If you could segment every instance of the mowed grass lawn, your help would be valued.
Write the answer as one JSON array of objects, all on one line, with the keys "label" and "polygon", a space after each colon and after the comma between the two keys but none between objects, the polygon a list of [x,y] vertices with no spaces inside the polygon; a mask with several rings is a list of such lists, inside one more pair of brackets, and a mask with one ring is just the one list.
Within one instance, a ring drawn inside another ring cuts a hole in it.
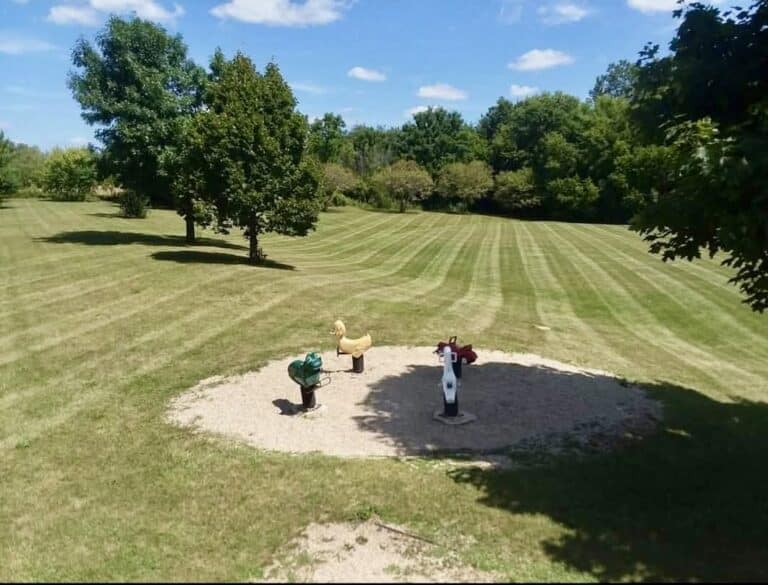
[{"label": "mowed grass lawn", "polygon": [[[581,225],[427,213],[389,214],[346,209],[323,214],[317,231],[304,240],[270,236],[262,242],[272,264],[259,268],[246,265],[243,238],[205,233],[201,245],[184,245],[182,221],[173,212],[156,210],[145,220],[121,220],[111,204],[9,200],[0,211],[0,580],[238,580],[259,578],[278,550],[309,523],[363,518],[372,513],[460,551],[468,563],[515,580],[768,579],[768,317],[751,313],[727,281],[729,272],[712,261],[666,264],[648,253],[638,236],[619,226]],[[331,349],[330,324],[344,317],[353,336],[370,330],[376,344],[432,344],[453,334],[477,346],[534,353],[572,363],[609,370],[648,385],[665,406],[666,418],[657,435],[608,455],[563,458],[547,466],[505,471],[458,470],[435,461],[347,461],[328,457],[271,454],[170,426],[163,421],[169,400],[205,377],[253,370],[272,358],[317,348]]]}]

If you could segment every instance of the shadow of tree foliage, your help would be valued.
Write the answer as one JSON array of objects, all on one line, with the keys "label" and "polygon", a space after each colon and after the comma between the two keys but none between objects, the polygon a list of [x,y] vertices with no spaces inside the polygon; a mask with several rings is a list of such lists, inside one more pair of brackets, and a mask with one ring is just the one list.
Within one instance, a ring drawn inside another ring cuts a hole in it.
[{"label": "shadow of tree foliage", "polygon": [[387,376],[370,384],[371,390],[363,400],[366,413],[356,417],[355,422],[361,430],[381,437],[405,455],[472,453],[489,454],[508,453],[510,445],[540,437],[543,433],[566,434],[578,430],[580,436],[595,436],[615,426],[622,430],[627,422],[623,411],[629,410],[639,417],[634,423],[642,424],[643,428],[654,427],[655,421],[650,418],[653,409],[636,389],[624,389],[622,381],[610,376],[566,371],[540,365],[493,362],[465,366],[459,393],[460,410],[475,414],[479,422],[457,426],[447,426],[432,421],[433,415],[443,407],[441,389],[442,366],[435,356],[435,366],[410,364],[402,374]]},{"label": "shadow of tree foliage", "polygon": [[204,264],[220,264],[247,265],[257,267],[281,270],[295,270],[294,266],[267,259],[263,260],[257,264],[250,264],[248,257],[244,255],[238,255],[216,252],[210,252],[194,250],[180,250],[176,251],[162,251],[153,253],[152,258],[156,260],[165,261],[170,261],[185,264],[195,263]]},{"label": "shadow of tree foliage", "polygon": [[[184,236],[115,231],[84,230],[78,231],[63,232],[40,240],[50,243],[69,243],[98,246],[129,245],[168,246],[188,246]],[[246,250],[246,246],[232,243],[227,241],[208,238],[198,238],[196,245],[238,250]]]},{"label": "shadow of tree foliage", "polygon": [[516,514],[544,514],[568,530],[559,539],[542,542],[543,549],[554,561],[591,574],[603,581],[633,580],[672,581],[766,581],[768,575],[768,403],[743,401],[720,403],[690,389],[661,384],[650,387],[651,394],[665,404],[665,418],[657,434],[610,453],[597,456],[557,459],[554,464],[506,471],[465,468],[448,472],[456,482],[472,484],[484,493],[480,503]]}]

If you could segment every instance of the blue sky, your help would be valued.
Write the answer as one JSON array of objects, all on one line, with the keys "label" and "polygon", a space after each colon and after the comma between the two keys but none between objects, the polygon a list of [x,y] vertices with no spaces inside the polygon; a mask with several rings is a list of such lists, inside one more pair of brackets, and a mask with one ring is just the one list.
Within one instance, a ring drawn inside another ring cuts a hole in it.
[{"label": "blue sky", "polygon": [[585,98],[595,79],[612,60],[633,59],[648,40],[666,45],[675,28],[671,13],[676,0],[177,0],[0,0],[0,126],[11,139],[47,148],[85,143],[93,139],[93,130],[84,123],[65,85],[71,48],[79,35],[92,39],[110,13],[137,13],[183,35],[193,58],[205,66],[218,45],[229,55],[238,50],[248,53],[259,66],[274,58],[295,90],[301,111],[313,118],[329,110],[342,114],[350,126],[357,123],[401,125],[415,109],[437,104],[460,112],[473,123],[502,95],[514,100],[533,92],[561,90]]}]

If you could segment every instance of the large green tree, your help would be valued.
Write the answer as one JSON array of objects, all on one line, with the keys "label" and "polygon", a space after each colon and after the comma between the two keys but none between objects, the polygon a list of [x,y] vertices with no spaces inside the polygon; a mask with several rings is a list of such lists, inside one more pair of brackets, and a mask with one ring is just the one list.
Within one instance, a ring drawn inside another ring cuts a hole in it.
[{"label": "large green tree", "polygon": [[346,141],[351,147],[342,150],[342,162],[361,176],[367,177],[376,171],[394,162],[397,158],[400,141],[401,132],[399,128],[385,128],[360,125],[354,127],[346,134]]},{"label": "large green tree", "polygon": [[[137,18],[125,19],[113,16],[96,38],[95,45],[81,38],[73,50],[73,62],[76,70],[70,74],[69,84],[75,98],[81,105],[83,118],[90,124],[97,126],[96,136],[104,145],[105,172],[115,176],[123,186],[149,198],[154,205],[170,205],[174,203],[171,191],[172,169],[184,132],[184,120],[200,109],[206,72],[187,57],[187,48],[180,35],[171,36],[161,27],[151,22]],[[188,237],[194,239],[193,220],[189,209],[180,209],[188,220]]]},{"label": "large green tree", "polygon": [[310,124],[309,131],[308,150],[310,154],[314,156],[322,163],[335,163],[339,162],[344,148],[346,144],[345,139],[346,124],[341,116],[330,113],[326,113],[323,117],[315,120]]},{"label": "large green tree", "polygon": [[662,254],[664,259],[684,258],[690,260],[698,258],[704,249],[712,256],[719,251],[725,255],[724,264],[737,269],[732,281],[740,287],[748,304],[757,311],[768,309],[768,74],[768,0],[759,0],[746,9],[722,13],[716,8],[695,3],[676,12],[681,21],[668,55],[659,56],[659,46],[647,46],[641,55],[637,86],[633,98],[634,114],[640,130],[650,143],[663,146],[669,172],[658,178],[645,197],[644,205],[632,225],[651,243],[651,251]]},{"label": "large green tree", "polygon": [[594,101],[600,96],[608,96],[628,99],[632,97],[635,84],[637,79],[638,69],[637,65],[626,60],[621,60],[617,62],[609,64],[607,71],[598,77],[593,88],[590,92],[590,99]]},{"label": "large green tree", "polygon": [[201,199],[215,205],[218,228],[225,230],[232,226],[242,228],[249,241],[249,259],[256,264],[265,258],[259,244],[259,236],[269,232],[302,237],[313,229],[319,214],[318,173],[306,155],[305,145],[308,132],[306,118],[296,111],[296,100],[276,65],[269,63],[263,74],[257,71],[250,59],[239,53],[229,62],[218,51],[212,63],[213,78],[206,91],[206,109],[196,115],[187,133],[184,168]]},{"label": "large green tree", "polygon": [[399,153],[402,158],[413,160],[426,169],[435,177],[445,165],[455,162],[468,162],[482,155],[483,144],[477,131],[467,124],[458,112],[451,112],[439,107],[414,114],[412,122],[407,123],[402,127]]},{"label": "large green tree", "polygon": [[[489,161],[496,172],[520,169],[527,166],[536,167],[536,153],[545,136],[553,132],[559,133],[567,143],[574,144],[583,131],[588,113],[588,107],[577,98],[560,92],[543,94],[531,97],[514,104],[501,100],[484,115],[478,126],[485,131],[489,142]],[[540,169],[534,168],[538,175]],[[543,161],[539,157],[538,164]]]}]

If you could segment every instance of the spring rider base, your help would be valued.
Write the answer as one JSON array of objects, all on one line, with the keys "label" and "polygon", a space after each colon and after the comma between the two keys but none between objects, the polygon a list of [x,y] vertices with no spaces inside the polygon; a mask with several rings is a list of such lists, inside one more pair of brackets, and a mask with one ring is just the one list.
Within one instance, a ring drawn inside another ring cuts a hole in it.
[{"label": "spring rider base", "polygon": [[459,411],[459,402],[458,397],[459,383],[454,368],[455,362],[459,361],[460,357],[452,349],[448,344],[445,344],[440,352],[443,363],[443,375],[440,387],[442,388],[443,402],[443,410],[435,411],[433,418],[446,424],[453,425],[462,425],[477,419],[475,416],[469,413]]},{"label": "spring rider base", "polygon": [[313,352],[308,354],[304,360],[294,360],[288,367],[288,373],[290,378],[299,385],[301,393],[302,403],[302,409],[306,411],[318,408],[315,392],[318,388],[320,383],[320,376],[322,365],[322,359],[319,354]]},{"label": "spring rider base", "polygon": [[302,409],[306,411],[307,410],[311,410],[316,408],[317,406],[315,390],[317,389],[317,385],[309,387],[300,387],[302,400]]},{"label": "spring rider base", "polygon": [[342,321],[338,320],[334,324],[334,328],[330,333],[337,338],[337,356],[346,355],[352,356],[353,364],[353,372],[359,374],[364,372],[364,354],[372,345],[372,340],[369,333],[364,336],[356,339],[351,339],[346,337],[346,327]]}]

